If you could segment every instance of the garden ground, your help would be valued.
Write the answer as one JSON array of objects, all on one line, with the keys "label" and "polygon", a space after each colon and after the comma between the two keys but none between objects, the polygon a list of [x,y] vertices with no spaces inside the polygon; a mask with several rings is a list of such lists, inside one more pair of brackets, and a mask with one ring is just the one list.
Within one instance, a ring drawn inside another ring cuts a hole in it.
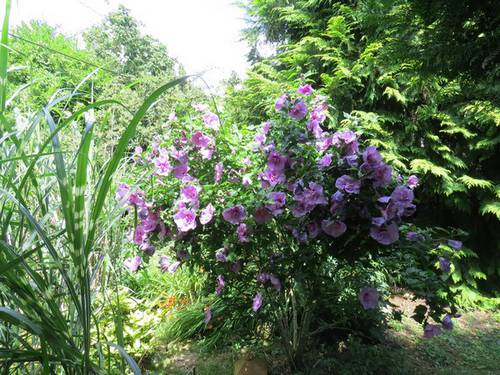
[{"label": "garden ground", "polygon": [[[344,375],[375,374],[448,374],[487,375],[500,374],[500,312],[495,313],[478,310],[464,313],[460,318],[454,320],[454,330],[432,339],[423,339],[421,326],[411,319],[404,317],[402,321],[392,321],[383,341],[376,345],[367,345],[355,340],[341,344],[335,353],[317,353],[318,360],[315,368],[311,368],[310,374],[340,374]],[[233,375],[233,365],[237,358],[234,354],[222,353],[205,355],[188,343],[171,349],[172,353],[165,361],[168,372],[177,375],[193,374],[200,375]],[[412,311],[416,303],[398,295],[391,301],[403,310]],[[279,365],[271,365],[270,374],[282,374],[283,372]],[[268,363],[272,363],[272,358],[268,358]]]}]

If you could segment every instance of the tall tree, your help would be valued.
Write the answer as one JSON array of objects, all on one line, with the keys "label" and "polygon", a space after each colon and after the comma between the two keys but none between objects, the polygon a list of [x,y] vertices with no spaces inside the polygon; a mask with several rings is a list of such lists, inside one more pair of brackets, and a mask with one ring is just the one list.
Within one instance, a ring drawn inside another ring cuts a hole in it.
[{"label": "tall tree", "polygon": [[401,171],[408,165],[423,178],[420,195],[422,209],[418,216],[419,221],[432,225],[455,226],[468,232],[466,246],[480,255],[480,262],[471,257],[463,264],[456,264],[455,278],[465,296],[475,298],[471,290],[485,275],[479,268],[489,274],[490,288],[494,289],[500,275],[500,171],[500,102],[499,70],[500,48],[500,3],[492,0],[479,1],[463,0],[452,2],[445,1],[373,0],[346,1],[326,0],[251,0],[246,7],[251,21],[246,33],[254,43],[260,36],[277,45],[276,57],[255,64],[241,90],[232,90],[229,100],[239,109],[234,115],[242,121],[262,121],[273,106],[268,96],[276,95],[284,88],[305,79],[329,95],[338,112],[332,126],[350,125],[371,138],[373,143],[383,148],[388,159]]}]

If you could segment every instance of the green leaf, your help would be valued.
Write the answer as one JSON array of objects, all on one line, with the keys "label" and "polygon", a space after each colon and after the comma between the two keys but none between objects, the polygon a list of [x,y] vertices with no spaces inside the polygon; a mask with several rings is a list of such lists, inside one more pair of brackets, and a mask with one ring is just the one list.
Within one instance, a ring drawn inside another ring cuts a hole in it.
[{"label": "green leaf", "polygon": [[500,201],[490,201],[483,203],[481,206],[480,211],[482,215],[491,214],[495,215],[500,221]]},{"label": "green leaf", "polygon": [[386,87],[383,93],[383,95],[385,95],[390,98],[395,99],[395,100],[403,105],[406,105],[407,101],[407,98],[398,90],[394,88],[390,87]]},{"label": "green leaf", "polygon": [[12,269],[38,251],[38,249],[32,249],[34,250],[27,251],[13,260],[3,264],[0,264],[0,275],[7,271]]},{"label": "green leaf", "polygon": [[14,310],[4,307],[0,307],[0,319],[11,323],[22,328],[27,330],[33,334],[40,336],[42,335],[42,328],[37,324],[32,321],[24,315]]},{"label": "green leaf", "polygon": [[142,375],[141,371],[139,367],[135,361],[125,350],[125,349],[118,345],[108,342],[107,345],[118,350],[120,354],[125,360],[129,366],[132,371],[134,375]]},{"label": "green leaf", "polygon": [[467,175],[464,175],[460,177],[457,179],[466,185],[469,188],[491,189],[492,189],[494,185],[491,181],[487,180],[474,178]]},{"label": "green leaf", "polygon": [[91,217],[90,228],[86,243],[86,255],[90,252],[95,235],[97,221],[103,208],[105,199],[111,186],[112,177],[117,168],[119,163],[125,152],[128,144],[135,134],[138,125],[151,106],[155,103],[160,96],[169,89],[186,81],[190,76],[186,76],[172,81],[162,86],[153,92],[143,103],[132,119],[121,137],[103,176],[99,183],[95,200],[92,210]]},{"label": "green leaf", "polygon": [[450,171],[447,169],[437,165],[427,160],[421,159],[414,159],[410,164],[413,172],[420,173],[424,174],[429,173],[438,177],[441,177],[447,180],[451,180],[450,177]]},{"label": "green leaf", "polygon": [[0,121],[4,121],[4,111],[6,106],[7,84],[8,53],[8,38],[9,26],[10,10],[11,4],[10,0],[6,0],[5,5],[5,13],[3,22],[2,31],[0,51]]}]

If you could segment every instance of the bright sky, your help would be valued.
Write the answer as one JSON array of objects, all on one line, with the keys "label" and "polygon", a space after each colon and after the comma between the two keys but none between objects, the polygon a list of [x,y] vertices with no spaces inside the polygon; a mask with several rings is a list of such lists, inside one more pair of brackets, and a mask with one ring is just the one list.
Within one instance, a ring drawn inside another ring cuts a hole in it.
[{"label": "bright sky", "polygon": [[244,11],[233,4],[235,0],[12,0],[11,26],[33,19],[41,19],[59,28],[63,33],[75,35],[97,23],[110,11],[122,4],[131,10],[132,15],[142,23],[144,32],[151,35],[166,45],[170,55],[177,58],[184,66],[188,74],[209,70],[205,75],[205,79],[212,85],[216,85],[220,79],[225,78],[233,71],[242,77],[248,65],[245,57],[248,50],[247,44],[241,40],[240,30],[245,26]]}]

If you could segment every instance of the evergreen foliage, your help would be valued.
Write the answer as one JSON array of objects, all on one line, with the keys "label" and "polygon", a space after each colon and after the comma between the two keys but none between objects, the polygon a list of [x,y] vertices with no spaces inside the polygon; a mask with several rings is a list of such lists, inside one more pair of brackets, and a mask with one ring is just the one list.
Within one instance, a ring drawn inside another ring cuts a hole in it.
[{"label": "evergreen foliage", "polygon": [[422,207],[418,215],[419,222],[427,224],[458,227],[468,233],[465,243],[469,250],[480,257],[465,257],[463,266],[469,271],[466,285],[457,285],[461,288],[477,287],[478,275],[474,270],[480,269],[488,275],[493,290],[500,274],[500,263],[498,255],[500,248],[500,113],[499,102],[500,4],[495,1],[444,1],[372,0],[350,1],[318,0],[252,0],[247,5],[251,26],[244,32],[250,42],[263,37],[275,46],[277,53],[273,58],[256,61],[241,89],[229,88],[229,103],[237,104],[236,121],[260,121],[273,109],[268,99],[285,87],[290,87],[303,80],[322,87],[337,109],[337,122],[355,122],[357,129],[385,152],[384,156],[401,172],[406,172],[404,165],[409,163],[412,172],[422,177],[421,195]]}]

